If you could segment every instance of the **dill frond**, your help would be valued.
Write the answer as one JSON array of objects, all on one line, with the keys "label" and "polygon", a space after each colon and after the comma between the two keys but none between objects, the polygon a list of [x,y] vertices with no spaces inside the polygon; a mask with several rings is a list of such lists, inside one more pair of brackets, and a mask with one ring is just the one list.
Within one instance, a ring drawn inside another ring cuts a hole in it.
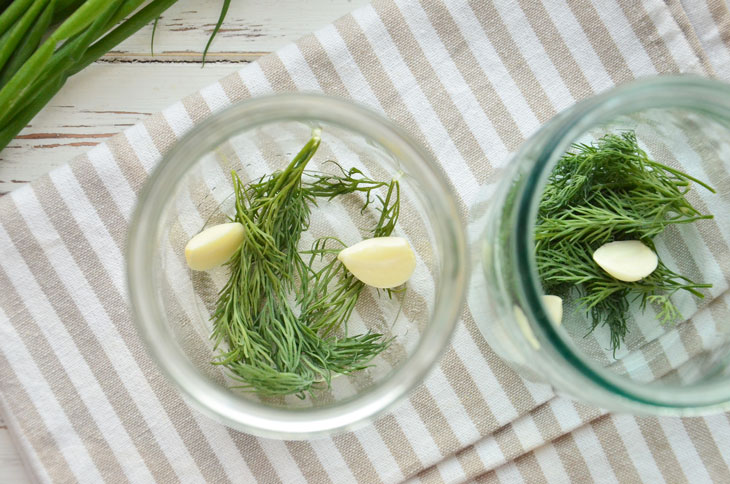
[{"label": "dill frond", "polygon": [[[388,347],[390,340],[377,332],[349,336],[346,325],[364,286],[334,257],[345,245],[334,237],[316,239],[310,251],[298,251],[301,235],[309,227],[311,208],[320,199],[330,200],[337,196],[358,192],[364,195],[363,211],[373,203],[378,213],[377,222],[371,233],[375,236],[391,235],[399,215],[400,194],[398,181],[382,182],[371,180],[355,167],[347,171],[335,163],[339,173],[331,174],[305,170],[321,141],[316,132],[286,168],[248,184],[243,183],[236,172],[232,173],[236,202],[235,221],[244,225],[245,241],[228,263],[230,278],[221,291],[213,317],[213,339],[219,351],[213,363],[226,367],[243,388],[266,396],[295,394],[302,398],[320,388],[327,388],[334,374],[346,374],[367,368],[372,359]],[[384,197],[378,194],[378,190],[386,190]]]},{"label": "dill frond", "polygon": [[652,160],[639,147],[633,130],[617,134],[607,134],[593,144],[575,144],[559,161],[550,175],[539,206],[535,233],[537,266],[545,293],[567,296],[577,289],[579,306],[590,315],[592,332],[598,326],[607,325],[610,329],[612,349],[615,353],[627,334],[630,302],[638,299],[641,310],[652,304],[658,309],[657,318],[663,325],[679,321],[682,316],[670,298],[680,290],[688,291],[699,298],[704,297],[700,289],[710,288],[711,284],[696,283],[672,271],[661,262],[653,273],[640,281],[626,282],[612,278],[594,262],[591,255],[601,245],[616,240],[640,240],[654,250],[653,238],[662,233],[668,225],[691,223],[714,216],[702,213],[690,204],[686,197],[693,182],[714,193],[709,185],[680,171]]}]

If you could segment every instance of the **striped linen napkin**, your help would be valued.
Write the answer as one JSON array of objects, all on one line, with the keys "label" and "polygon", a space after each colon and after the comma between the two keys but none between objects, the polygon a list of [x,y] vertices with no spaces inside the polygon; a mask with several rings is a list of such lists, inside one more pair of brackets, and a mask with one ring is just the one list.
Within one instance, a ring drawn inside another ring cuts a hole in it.
[{"label": "striped linen napkin", "polygon": [[578,100],[640,76],[689,71],[730,80],[730,17],[723,0],[656,0],[612,2],[581,0],[499,2],[382,0],[372,4],[189,97],[36,182],[0,199],[0,409],[31,474],[41,482],[398,482],[411,479],[427,482],[501,481],[506,482],[696,482],[730,482],[730,421],[727,415],[679,419],[615,415],[556,396],[549,387],[524,381],[507,367],[482,340],[469,307],[465,309],[451,345],[439,365],[411,397],[368,427],[331,438],[294,442],[260,439],[226,428],[191,409],[166,382],[146,354],[130,320],[124,284],[123,245],[136,194],[162,154],[193,124],[234,101],[274,91],[322,91],[366,104],[398,122],[435,154],[459,191],[459,205],[465,214],[482,186],[497,182],[500,170],[520,144],[543,123]]}]

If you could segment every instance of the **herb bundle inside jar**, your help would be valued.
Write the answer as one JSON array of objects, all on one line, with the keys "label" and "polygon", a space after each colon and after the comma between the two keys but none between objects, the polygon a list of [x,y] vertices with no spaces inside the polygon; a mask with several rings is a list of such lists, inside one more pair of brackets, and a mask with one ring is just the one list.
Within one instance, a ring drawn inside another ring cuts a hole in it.
[{"label": "herb bundle inside jar", "polygon": [[[350,335],[347,324],[365,284],[385,290],[383,295],[388,298],[408,280],[417,265],[415,255],[406,239],[392,236],[400,212],[400,186],[397,180],[379,181],[368,178],[357,167],[346,170],[335,161],[330,162],[336,169],[336,173],[325,173],[306,169],[321,143],[320,129],[315,129],[310,140],[284,169],[245,184],[234,170],[232,177],[235,199],[235,213],[230,222],[208,228],[191,239],[184,252],[190,269],[207,270],[224,263],[229,270],[229,280],[220,292],[213,316],[213,341],[219,351],[212,364],[224,366],[242,389],[251,390],[263,396],[290,395],[317,397],[315,391],[329,388],[332,376],[366,369],[372,359],[388,347],[390,340],[376,331]],[[318,237],[309,250],[299,250],[300,238],[310,225],[311,208],[320,200],[329,200],[358,192],[365,198],[360,211],[373,210],[376,222],[371,229],[372,238],[348,247],[335,236]]]}]

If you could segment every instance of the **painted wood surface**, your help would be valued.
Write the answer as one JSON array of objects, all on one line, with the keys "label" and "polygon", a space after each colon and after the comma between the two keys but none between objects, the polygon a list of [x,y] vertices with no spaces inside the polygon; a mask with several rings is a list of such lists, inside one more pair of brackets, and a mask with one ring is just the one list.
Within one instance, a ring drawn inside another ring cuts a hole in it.
[{"label": "painted wood surface", "polygon": [[[367,0],[237,0],[232,2],[224,27],[212,45],[206,66],[201,69],[202,50],[215,24],[222,0],[180,0],[160,18],[155,38],[154,55],[150,52],[151,27],[144,28],[96,63],[69,80],[64,88],[0,155],[0,196],[29,182],[119,132],[191,93],[297,38],[329,23],[359,6],[366,4]],[[0,483],[24,484],[30,482],[4,424],[0,417]]]}]

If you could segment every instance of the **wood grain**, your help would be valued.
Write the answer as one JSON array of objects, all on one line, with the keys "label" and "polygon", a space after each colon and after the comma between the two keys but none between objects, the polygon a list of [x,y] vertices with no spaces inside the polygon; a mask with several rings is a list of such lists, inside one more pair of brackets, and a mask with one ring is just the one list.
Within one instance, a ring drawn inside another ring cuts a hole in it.
[{"label": "wood grain", "polygon": [[325,25],[367,1],[362,0],[242,0],[232,3],[224,27],[212,45],[206,66],[201,69],[202,50],[215,24],[222,0],[180,0],[161,17],[155,37],[155,56],[150,55],[151,26],[145,27],[98,62],[70,79],[66,86],[14,141],[0,153],[0,195],[19,187],[87,150],[94,145],[164,108],[182,97],[199,89],[240,68],[245,64],[309,32]]},{"label": "wood grain", "polygon": [[[181,0],[162,15],[155,38],[155,56],[150,55],[151,26],[144,28],[98,62],[71,79],[63,89],[15,140],[0,155],[0,196],[31,181],[102,141],[191,93],[297,38],[329,23],[359,6],[366,4],[366,0],[245,0],[233,1],[224,27],[211,48],[205,68],[201,69],[202,50],[215,24],[222,0]],[[20,459],[13,446],[7,429],[0,415],[0,483],[26,484],[30,482]]]}]

